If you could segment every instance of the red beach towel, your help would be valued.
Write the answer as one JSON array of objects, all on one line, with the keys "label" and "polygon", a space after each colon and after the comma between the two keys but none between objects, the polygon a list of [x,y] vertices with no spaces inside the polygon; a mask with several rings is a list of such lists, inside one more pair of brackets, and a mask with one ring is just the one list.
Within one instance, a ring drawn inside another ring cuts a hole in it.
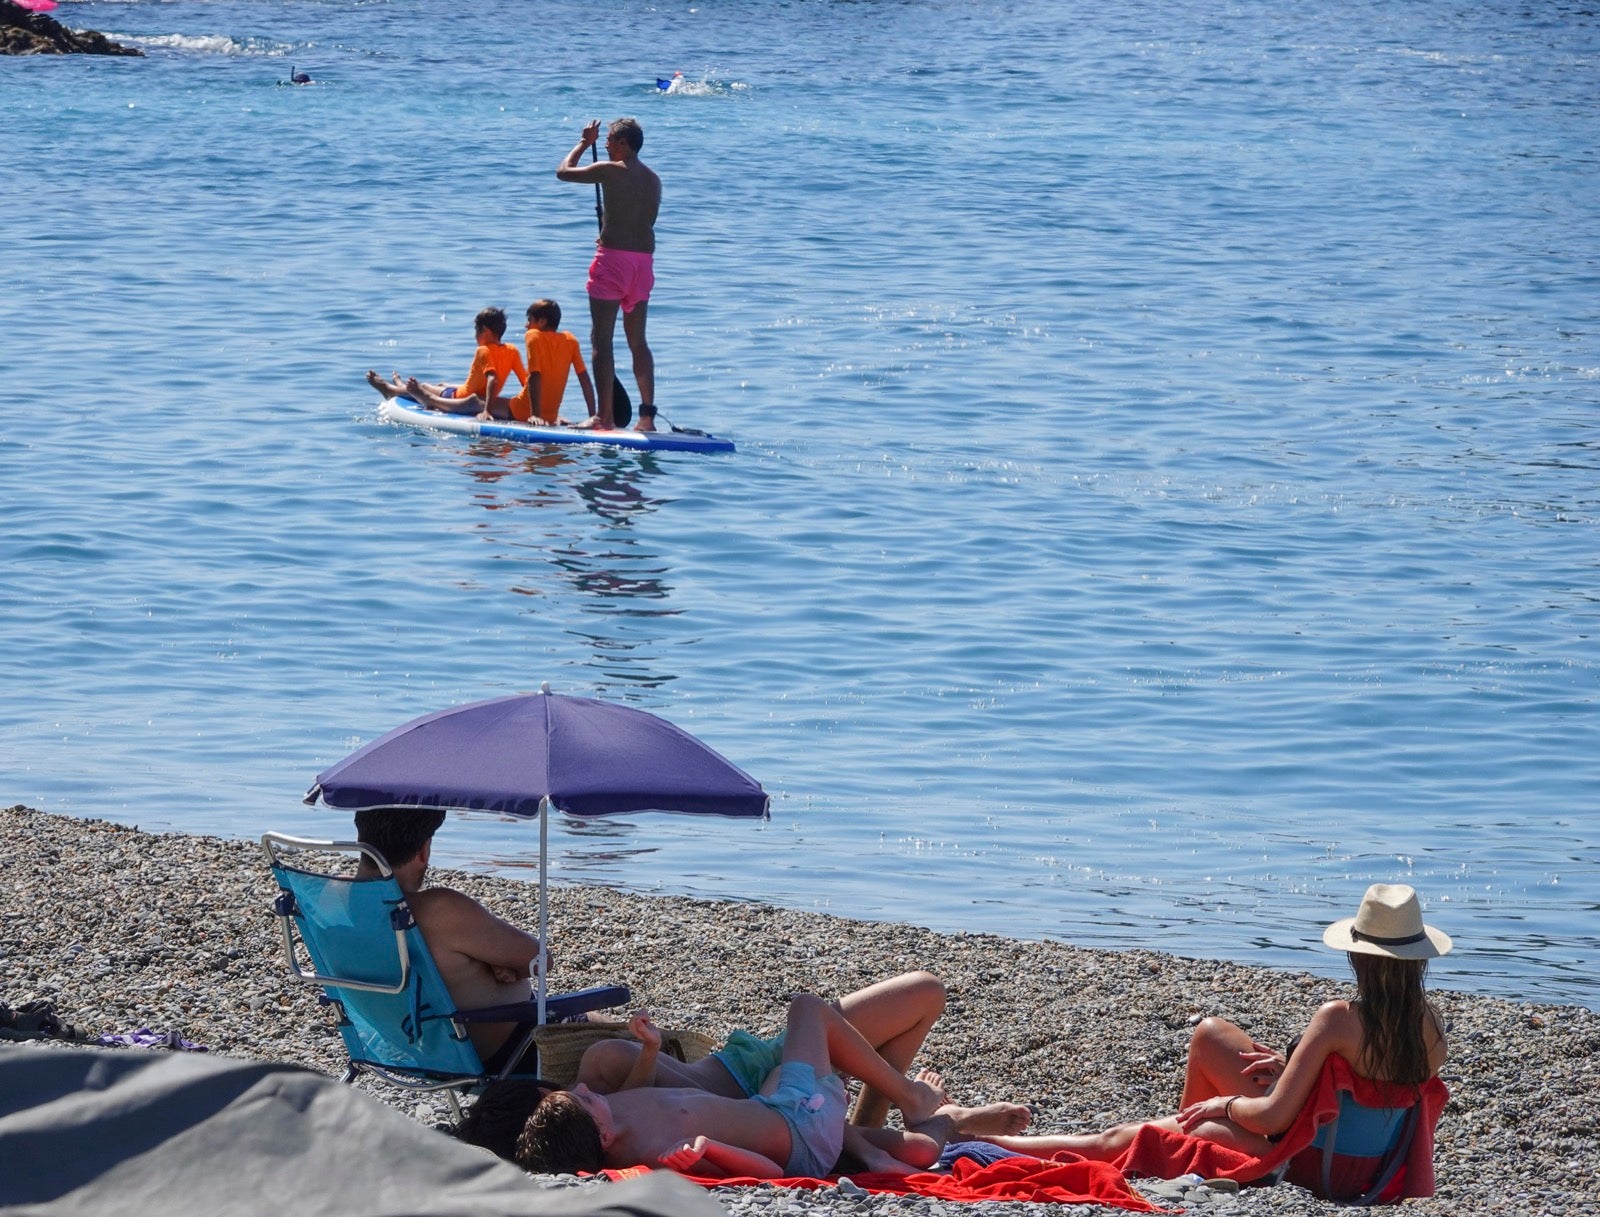
[{"label": "red beach towel", "polygon": [[[957,1161],[949,1174],[920,1173],[907,1176],[872,1173],[853,1173],[848,1178],[865,1191],[884,1194],[918,1195],[950,1201],[976,1202],[1006,1200],[1041,1203],[1096,1204],[1119,1207],[1134,1212],[1163,1212],[1130,1187],[1120,1170],[1111,1164],[1077,1160],[1056,1161],[1017,1156],[984,1167],[963,1158]],[[815,1190],[836,1185],[839,1177],[760,1179],[751,1178],[707,1179],[684,1174],[684,1178],[708,1187],[766,1184]],[[603,1171],[607,1177],[617,1179],[649,1172],[648,1167]]]}]

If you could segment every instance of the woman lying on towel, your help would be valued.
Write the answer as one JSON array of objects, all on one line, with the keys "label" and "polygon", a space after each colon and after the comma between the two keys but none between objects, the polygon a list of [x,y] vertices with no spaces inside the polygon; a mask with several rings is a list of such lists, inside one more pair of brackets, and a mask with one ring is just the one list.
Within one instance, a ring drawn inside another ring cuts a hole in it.
[{"label": "woman lying on towel", "polygon": [[[1448,1056],[1442,1019],[1423,993],[1427,960],[1449,952],[1452,940],[1423,921],[1416,892],[1407,885],[1376,884],[1368,889],[1356,916],[1335,922],[1322,935],[1326,945],[1346,951],[1357,983],[1357,999],[1326,1002],[1316,1013],[1287,1057],[1259,1044],[1233,1023],[1215,1016],[1200,1023],[1192,1035],[1179,1113],[1151,1124],[1127,1123],[1096,1134],[985,1138],[1003,1147],[1042,1157],[1065,1151],[1093,1160],[1114,1162],[1135,1173],[1157,1174],[1163,1156],[1176,1165],[1172,1140],[1164,1149],[1157,1130],[1182,1134],[1241,1152],[1267,1169],[1287,1161],[1288,1179],[1321,1192],[1320,1147],[1293,1147],[1285,1133],[1308,1122],[1301,1118],[1308,1105],[1325,1102],[1330,1073],[1366,1106],[1420,1106],[1425,1119],[1419,1126],[1413,1155],[1425,1149],[1431,1164],[1432,1124],[1447,1094],[1436,1076]],[[1431,1195],[1431,1165],[1417,1162],[1403,1194]],[[1238,1166],[1232,1178],[1255,1179],[1238,1155],[1217,1155],[1216,1161]],[[1373,1094],[1389,1101],[1372,1103]]]}]

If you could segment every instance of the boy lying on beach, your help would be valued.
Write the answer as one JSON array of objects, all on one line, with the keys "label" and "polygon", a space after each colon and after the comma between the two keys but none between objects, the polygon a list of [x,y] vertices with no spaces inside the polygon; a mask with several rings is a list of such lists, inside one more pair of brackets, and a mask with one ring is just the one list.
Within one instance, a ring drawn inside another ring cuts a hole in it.
[{"label": "boy lying on beach", "polygon": [[[900,974],[856,990],[831,1003],[896,1074],[907,1074],[928,1033],[945,1011],[947,996],[944,984],[933,974],[921,970]],[[759,1092],[768,1075],[780,1066],[784,1033],[765,1038],[735,1028],[718,1051],[690,1064],[663,1057],[656,1062],[655,1086],[694,1088],[736,1099],[750,1097]],[[642,1044],[618,1037],[593,1044],[584,1052],[575,1080],[604,1095],[622,1090],[643,1049]],[[889,1098],[864,1085],[849,1118],[854,1125],[882,1126],[891,1105]]]},{"label": "boy lying on beach", "polygon": [[907,1131],[851,1126],[853,1138],[876,1157],[892,1159],[902,1171],[931,1164],[951,1132],[1022,1127],[1027,1109],[1001,1103],[980,1109],[955,1108],[937,1085],[897,1073],[842,1015],[816,995],[802,994],[791,1000],[780,1064],[754,1097],[737,1099],[694,1088],[654,1086],[660,1036],[646,1015],[636,1016],[630,1027],[644,1044],[631,1071],[614,1093],[603,1094],[584,1084],[546,1095],[534,1110],[517,1144],[517,1161],[529,1170],[556,1173],[595,1172],[602,1167],[661,1166],[708,1177],[821,1177],[831,1171],[846,1143],[845,1092],[835,1067],[885,1095],[901,1111]]}]

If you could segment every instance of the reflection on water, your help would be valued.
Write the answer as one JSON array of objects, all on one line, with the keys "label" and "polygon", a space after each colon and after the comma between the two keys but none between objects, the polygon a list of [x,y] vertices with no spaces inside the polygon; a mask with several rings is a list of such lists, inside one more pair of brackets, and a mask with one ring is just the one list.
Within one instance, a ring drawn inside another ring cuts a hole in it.
[{"label": "reflection on water", "polygon": [[[524,509],[558,509],[541,525],[521,519],[487,525],[483,535],[490,544],[507,549],[507,558],[521,565],[535,552],[543,557],[507,586],[513,594],[539,598],[550,596],[551,572],[578,594],[588,612],[672,615],[680,610],[662,607],[647,608],[641,601],[668,601],[672,589],[664,559],[645,544],[636,526],[661,507],[647,492],[648,483],[663,472],[655,453],[555,445],[539,449],[483,439],[472,444],[461,465],[480,488],[471,501],[490,512]],[[605,524],[598,530],[586,527],[564,510],[576,502]]]}]

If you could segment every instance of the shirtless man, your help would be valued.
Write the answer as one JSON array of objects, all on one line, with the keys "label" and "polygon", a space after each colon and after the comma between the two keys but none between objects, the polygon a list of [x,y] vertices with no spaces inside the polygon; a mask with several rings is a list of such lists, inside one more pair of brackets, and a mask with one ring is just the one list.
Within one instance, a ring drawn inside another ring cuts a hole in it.
[{"label": "shirtless man", "polygon": [[[660,1035],[642,1012],[628,1027],[638,1042],[612,1038],[592,1045],[583,1056],[575,1080],[596,1094],[609,1095],[641,1085],[700,1090],[736,1100],[760,1094],[769,1077],[781,1067],[786,1032],[765,1040],[736,1029],[722,1049],[690,1065],[658,1056]],[[864,1077],[861,1093],[845,1128],[844,1147],[867,1170],[895,1173],[924,1169],[936,1160],[947,1139],[1020,1134],[1031,1115],[1021,1104],[994,1103],[979,1107],[960,1106],[943,1097],[942,1077],[925,1069],[912,1080],[941,1091],[935,1116],[904,1133],[881,1128],[890,1105],[899,1105],[895,1095],[878,1090]],[[835,1073],[851,1074],[845,1060],[865,1061],[875,1077],[888,1078],[894,1087],[903,1087],[913,1058],[945,1007],[945,987],[928,972],[910,972],[850,993],[831,1005],[857,1035],[829,1042]],[[871,1049],[872,1056],[863,1055],[858,1039]]]},{"label": "shirtless man", "polygon": [[[914,971],[881,981],[847,994],[832,1004],[881,1058],[899,1074],[906,1074],[929,1032],[945,1011],[947,996],[943,982],[927,971]],[[699,1089],[733,1098],[746,1098],[758,1092],[768,1075],[780,1065],[784,1034],[765,1039],[734,1029],[721,1049],[690,1065],[666,1057],[655,1065],[656,1086]],[[575,1080],[602,1094],[624,1089],[644,1048],[642,1043],[619,1038],[600,1041],[585,1050]],[[868,1086],[864,1086],[850,1118],[855,1125],[883,1126],[892,1100]]]},{"label": "shirtless man", "polygon": [[[527,1169],[544,1172],[596,1171],[602,1167],[663,1166],[707,1177],[823,1177],[833,1168],[846,1144],[845,1089],[835,1070],[855,1076],[887,1096],[901,1111],[908,1133],[852,1126],[855,1134],[927,1142],[914,1165],[926,1167],[936,1158],[951,1130],[973,1111],[953,1108],[936,1082],[899,1075],[837,1010],[816,995],[798,994],[790,1002],[780,1064],[754,1097],[736,1099],[698,1089],[657,1087],[655,1071],[659,1036],[646,1016],[637,1016],[631,1026],[645,1046],[628,1078],[612,1094],[602,1094],[583,1084],[547,1095],[534,1110],[518,1142],[517,1159]],[[937,1137],[917,1132],[937,1125]]]},{"label": "shirtless man", "polygon": [[[530,972],[541,948],[537,938],[495,916],[472,898],[447,887],[423,887],[431,853],[431,839],[446,816],[442,810],[410,807],[364,809],[355,813],[358,839],[378,851],[390,865],[445,984],[460,1009],[479,1008],[531,1000]],[[479,1054],[491,1074],[501,1066],[496,1054],[515,1043],[515,1023],[472,1023],[467,1030]],[[371,862],[363,857],[357,877],[376,874]]]},{"label": "shirtless man", "polygon": [[592,121],[555,171],[559,180],[597,185],[603,197],[602,224],[587,283],[592,319],[591,364],[598,391],[598,411],[591,424],[601,429],[614,429],[613,388],[615,382],[614,331],[619,309],[641,400],[636,431],[655,431],[654,359],[646,341],[648,302],[653,283],[654,228],[661,201],[661,179],[637,158],[644,140],[641,124],[631,117],[611,122],[606,137],[607,160],[583,164],[580,159],[599,140],[600,120]]}]

